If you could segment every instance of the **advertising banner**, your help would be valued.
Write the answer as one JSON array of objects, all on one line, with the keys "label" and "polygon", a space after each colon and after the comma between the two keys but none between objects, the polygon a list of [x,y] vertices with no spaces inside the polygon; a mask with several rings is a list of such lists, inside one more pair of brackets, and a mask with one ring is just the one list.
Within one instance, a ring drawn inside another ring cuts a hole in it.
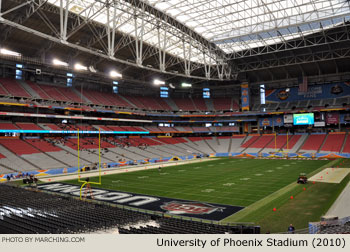
[{"label": "advertising banner", "polygon": [[259,125],[262,126],[270,126],[268,127],[277,126],[282,126],[284,125],[283,121],[283,117],[281,116],[272,116],[274,117],[266,118],[262,118],[258,121],[260,122]]},{"label": "advertising banner", "polygon": [[242,111],[249,111],[250,109],[249,91],[249,87],[247,83],[243,83],[245,84],[241,84],[241,97]]},{"label": "advertising banner", "polygon": [[339,122],[339,113],[335,112],[330,112],[332,113],[327,113],[326,116],[326,123],[329,124],[338,124]]},{"label": "advertising banner", "polygon": [[260,121],[260,126],[272,126],[273,122],[272,118],[262,118],[258,121]]},{"label": "advertising banner", "polygon": [[350,113],[345,113],[347,114],[340,114],[340,123],[344,124],[349,123],[350,123]]},{"label": "advertising banner", "polygon": [[283,116],[274,116],[273,119],[273,125],[276,126],[282,126],[284,125],[283,120]]},{"label": "advertising banner", "polygon": [[288,102],[304,100],[325,99],[329,99],[350,96],[350,82],[340,82],[342,83],[337,83],[318,85],[308,86],[307,91],[302,91],[297,88],[299,87],[293,87],[286,89],[287,88],[274,89],[266,90],[265,95],[266,102]]},{"label": "advertising banner", "polygon": [[320,122],[315,122],[314,125],[316,127],[324,127],[325,126],[325,122],[323,121],[318,121]]},{"label": "advertising banner", "polygon": [[292,124],[293,122],[293,115],[291,114],[287,114],[283,116],[284,124]]}]

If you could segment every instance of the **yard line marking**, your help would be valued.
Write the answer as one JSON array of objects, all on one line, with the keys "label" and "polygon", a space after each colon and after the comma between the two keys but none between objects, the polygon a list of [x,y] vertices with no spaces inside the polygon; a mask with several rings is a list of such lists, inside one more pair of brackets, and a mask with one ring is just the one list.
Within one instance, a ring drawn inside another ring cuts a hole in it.
[{"label": "yard line marking", "polygon": [[222,185],[226,186],[231,186],[236,184],[234,183],[226,183]]},{"label": "yard line marking", "polygon": [[201,191],[202,192],[204,192],[209,193],[215,191],[214,189],[206,189]]}]

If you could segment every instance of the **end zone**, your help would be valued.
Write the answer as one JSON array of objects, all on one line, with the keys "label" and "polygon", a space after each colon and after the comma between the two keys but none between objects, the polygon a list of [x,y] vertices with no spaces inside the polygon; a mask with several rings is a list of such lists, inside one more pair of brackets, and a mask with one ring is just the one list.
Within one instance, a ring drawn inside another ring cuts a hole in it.
[{"label": "end zone", "polygon": [[325,169],[311,177],[311,178],[307,180],[311,181],[319,182],[332,183],[340,183],[350,172],[350,168],[325,168]]}]

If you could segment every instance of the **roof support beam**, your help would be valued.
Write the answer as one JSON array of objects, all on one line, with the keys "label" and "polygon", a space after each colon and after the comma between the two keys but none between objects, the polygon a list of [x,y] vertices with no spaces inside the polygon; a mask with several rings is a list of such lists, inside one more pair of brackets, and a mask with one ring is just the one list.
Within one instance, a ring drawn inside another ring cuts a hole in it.
[{"label": "roof support beam", "polygon": [[70,0],[65,0],[66,4],[64,7],[64,0],[60,0],[60,36],[63,41],[66,41],[67,39],[67,30],[68,16],[69,4]]},{"label": "roof support beam", "polygon": [[[72,43],[68,41],[63,41],[59,38],[52,36],[22,25],[6,19],[0,19],[0,23],[4,24],[34,35],[54,42],[60,44],[62,44],[68,47],[93,55],[98,56],[105,59],[117,62],[135,67],[139,67],[139,65],[135,64],[135,63],[120,59],[115,57],[111,58],[106,54],[100,52],[96,50],[94,50]],[[184,77],[188,77],[187,75],[179,73],[171,72],[165,72],[166,74],[179,76]],[[142,68],[150,71],[162,73],[159,69],[156,69],[145,66],[142,67]],[[190,77],[194,79],[208,80],[207,79],[206,77],[198,76],[191,75]],[[219,81],[222,79],[212,78],[210,79]]]},{"label": "roof support beam", "polygon": [[158,41],[158,45],[159,59],[158,57],[159,63],[159,67],[160,71],[164,72],[165,70],[165,61],[166,55],[165,50],[167,42],[166,36],[167,34],[167,30],[165,26],[163,37],[163,46],[161,43],[161,34],[160,29],[158,26],[157,28]]},{"label": "roof support beam", "polygon": [[[321,45],[334,44],[339,42],[343,42],[350,41],[350,28],[349,30],[350,24],[344,23],[333,29],[328,30],[324,30],[320,32],[308,36],[304,36],[298,39],[290,40],[286,40],[281,43],[274,44],[270,45],[266,45],[261,47],[244,50],[235,52],[227,56],[230,60],[246,58],[251,57],[258,55],[262,55],[282,52],[291,51],[308,47],[316,47]],[[245,43],[243,40],[241,43]]]},{"label": "roof support beam", "polygon": [[298,65],[300,68],[302,64],[319,62],[328,61],[332,61],[335,59],[350,58],[350,47],[339,49],[335,49],[331,51],[318,52],[314,52],[311,56],[310,54],[300,55],[289,56],[281,58],[275,59],[267,59],[249,62],[241,63],[237,65],[238,71],[243,72],[248,72],[260,70],[265,70],[270,68],[283,67],[293,65]]}]

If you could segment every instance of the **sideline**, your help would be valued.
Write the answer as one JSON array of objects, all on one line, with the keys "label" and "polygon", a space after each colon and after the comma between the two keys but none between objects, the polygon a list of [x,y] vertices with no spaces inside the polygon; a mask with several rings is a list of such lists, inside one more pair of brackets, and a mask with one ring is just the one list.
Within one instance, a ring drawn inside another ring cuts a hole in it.
[{"label": "sideline", "polygon": [[[138,171],[150,169],[156,169],[160,167],[176,166],[181,165],[193,163],[205,162],[217,160],[218,159],[212,158],[200,158],[200,159],[178,161],[174,161],[155,164],[149,164],[133,166],[126,166],[115,168],[106,168],[108,169],[101,168],[101,175],[103,176],[107,175]],[[54,182],[67,180],[78,179],[79,174],[77,173],[69,173],[71,174],[58,175],[42,178],[38,178],[43,182]],[[92,177],[99,176],[99,172],[100,171],[96,170],[95,171],[91,171],[80,173],[80,178]]]},{"label": "sideline", "polygon": [[[281,196],[294,189],[299,185],[295,182],[294,182],[276,191],[262,199],[250,205],[238,212],[222,220],[222,223],[233,222],[238,222],[240,221],[248,215],[251,214],[261,208],[270,203]],[[308,174],[308,177],[314,175],[331,166],[336,164],[339,160],[334,160],[330,162],[321,167],[314,171]]]}]

